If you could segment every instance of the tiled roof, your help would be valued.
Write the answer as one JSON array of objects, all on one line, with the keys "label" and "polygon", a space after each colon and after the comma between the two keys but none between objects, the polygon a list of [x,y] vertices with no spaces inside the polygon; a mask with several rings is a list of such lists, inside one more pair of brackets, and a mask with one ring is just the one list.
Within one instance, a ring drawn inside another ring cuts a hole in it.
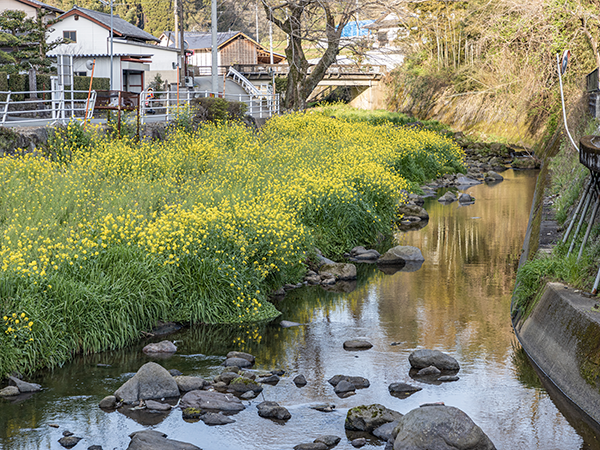
[{"label": "tiled roof", "polygon": [[37,0],[16,0],[22,3],[29,4],[35,7],[43,8],[60,14],[64,12],[64,11],[60,9]]},{"label": "tiled roof", "polygon": [[[210,32],[184,32],[184,39],[188,45],[188,49],[194,49],[192,50],[211,48],[212,44],[212,36]],[[217,47],[220,47],[224,43],[228,41],[235,36],[242,33],[238,31],[231,31],[227,32],[217,32]],[[165,31],[164,35],[169,39],[170,43],[175,41],[175,37],[173,31]],[[168,46],[174,46],[174,43]]]},{"label": "tiled roof", "polygon": [[[113,28],[115,35],[119,35],[126,38],[144,41],[149,41],[160,42],[160,40],[154,36],[126,21],[122,19],[117,15],[113,15]],[[109,14],[76,6],[74,8],[58,18],[59,20],[63,17],[72,15],[76,12],[88,17],[104,26],[105,28],[110,29],[111,19],[111,15]]]}]

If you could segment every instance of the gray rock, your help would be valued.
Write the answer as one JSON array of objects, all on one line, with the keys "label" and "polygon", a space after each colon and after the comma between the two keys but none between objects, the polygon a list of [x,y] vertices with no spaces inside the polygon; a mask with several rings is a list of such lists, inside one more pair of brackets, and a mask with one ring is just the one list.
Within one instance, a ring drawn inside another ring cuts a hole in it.
[{"label": "gray rock", "polygon": [[179,441],[168,439],[166,434],[153,430],[144,430],[135,432],[130,435],[131,440],[127,450],[201,450],[200,448],[192,444],[186,443]]},{"label": "gray rock", "polygon": [[152,353],[175,353],[177,350],[177,348],[171,341],[165,340],[158,343],[152,343],[147,345],[143,348],[143,352],[147,354]]},{"label": "gray rock", "polygon": [[223,425],[236,422],[235,420],[225,415],[220,412],[218,413],[209,412],[204,414],[199,418],[207,425],[212,426]]},{"label": "gray rock", "polygon": [[253,399],[257,397],[258,393],[255,392],[251,390],[249,390],[241,395],[240,398],[245,400],[249,400]]},{"label": "gray rock", "polygon": [[474,179],[470,177],[464,177],[464,176],[456,179],[455,184],[457,185],[466,186],[470,186],[482,184],[482,182],[478,180]]},{"label": "gray rock", "polygon": [[160,411],[170,411],[172,408],[172,406],[168,404],[159,402],[152,400],[146,400],[145,402],[147,410]]},{"label": "gray rock", "polygon": [[241,411],[245,408],[241,400],[231,394],[226,394],[213,391],[205,391],[195,390],[187,393],[182,397],[179,405],[182,410],[189,408],[217,411],[230,412],[237,412]]},{"label": "gray rock", "polygon": [[379,252],[375,250],[370,250],[365,252],[364,252],[357,255],[353,257],[354,260],[359,261],[371,261],[376,260],[381,256]]},{"label": "gray rock", "polygon": [[449,191],[447,192],[439,198],[438,197],[438,202],[445,203],[451,203],[457,200],[457,197],[451,192]]},{"label": "gray rock", "polygon": [[407,449],[416,450],[495,450],[495,446],[483,431],[463,412],[456,408],[448,406],[428,406],[414,409],[401,418],[395,430],[396,436],[394,443],[394,450],[403,450]]},{"label": "gray rock", "polygon": [[370,384],[369,380],[363,377],[353,376],[340,375],[336,375],[327,381],[332,385],[336,386],[342,381],[347,381],[351,383],[358,389],[369,388]]},{"label": "gray rock", "polygon": [[167,371],[174,377],[178,376],[182,376],[183,374],[182,372],[176,369],[171,369]]},{"label": "gray rock", "polygon": [[293,447],[294,450],[328,450],[329,447],[323,443],[320,443],[314,442],[312,443],[305,443],[299,444]]},{"label": "gray rock", "polygon": [[437,381],[446,382],[451,382],[458,381],[460,377],[456,376],[446,375],[438,378]]},{"label": "gray rock", "polygon": [[502,176],[497,173],[493,171],[488,171],[490,172],[485,173],[484,177],[486,182],[496,182],[503,181],[504,179]]},{"label": "gray rock", "polygon": [[311,409],[314,409],[321,412],[332,412],[336,409],[334,404],[325,403],[327,404],[319,404],[310,406]]},{"label": "gray rock", "polygon": [[314,441],[314,443],[322,443],[326,445],[329,448],[336,446],[341,440],[341,438],[337,436],[333,435],[324,435],[317,437]]},{"label": "gray rock", "polygon": [[441,374],[441,371],[436,367],[432,365],[425,368],[419,370],[416,375],[419,376],[424,376],[437,375]]},{"label": "gray rock", "polygon": [[291,415],[287,409],[279,405],[278,403],[269,401],[265,401],[257,405],[258,412],[259,416],[265,418],[269,418],[281,420],[289,420],[291,417]]},{"label": "gray rock", "polygon": [[368,443],[367,442],[366,438],[362,437],[361,438],[357,438],[351,441],[351,445],[356,448],[359,448],[364,446]]},{"label": "gray rock", "polygon": [[244,393],[250,391],[254,391],[252,392],[258,393],[262,392],[263,388],[257,383],[249,378],[243,377],[239,377],[232,380],[228,386],[228,391],[238,393]]},{"label": "gray rock", "polygon": [[16,396],[20,394],[20,393],[19,389],[15,386],[7,386],[7,387],[1,390],[0,391],[0,397],[7,397]]},{"label": "gray rock", "polygon": [[322,285],[326,286],[330,286],[336,284],[336,278],[332,276],[330,277],[324,275],[322,278],[321,283]]},{"label": "gray rock", "polygon": [[460,368],[459,363],[452,357],[437,350],[423,349],[412,352],[409,356],[409,360],[410,364],[413,369],[422,369],[433,365],[442,371],[458,371]]},{"label": "gray rock", "polygon": [[233,357],[231,358],[227,358],[223,364],[225,366],[234,366],[240,368],[246,368],[250,367],[254,364],[253,363],[246,359],[237,357]]},{"label": "gray rock", "polygon": [[386,423],[395,421],[400,419],[403,416],[399,412],[389,409],[379,404],[373,404],[360,406],[353,408],[348,411],[345,423],[345,429],[353,431],[365,431],[370,433]]},{"label": "gray rock", "polygon": [[398,420],[391,422],[389,422],[373,430],[372,434],[381,440],[387,441],[393,438],[394,429],[395,429],[399,421]]},{"label": "gray rock", "polygon": [[183,393],[198,389],[202,389],[207,382],[202,377],[192,376],[175,376],[174,379],[178,387],[180,392]]},{"label": "gray rock", "polygon": [[296,376],[293,380],[293,381],[297,387],[304,387],[307,383],[307,381],[303,374]]},{"label": "gray rock", "polygon": [[227,353],[226,357],[229,358],[240,358],[244,359],[248,361],[253,365],[255,364],[255,357],[249,353],[236,351],[231,351]]},{"label": "gray rock", "polygon": [[303,325],[300,323],[284,320],[283,319],[280,323],[280,325],[282,328],[286,328],[298,326],[299,326]]},{"label": "gray rock", "polygon": [[388,389],[391,395],[402,398],[406,398],[416,392],[422,390],[422,388],[410,385],[410,384],[399,382],[393,383],[389,385]]},{"label": "gray rock", "polygon": [[344,349],[349,350],[364,350],[369,349],[373,347],[373,344],[365,340],[356,339],[352,340],[345,341],[343,345]]},{"label": "gray rock", "polygon": [[397,246],[388,250],[377,262],[378,264],[383,265],[389,264],[390,265],[394,265],[403,264],[407,262],[421,262],[425,260],[421,252],[417,247],[409,246]]},{"label": "gray rock", "polygon": [[58,441],[60,445],[66,448],[71,448],[75,446],[83,438],[72,436],[65,436],[61,438]]},{"label": "gray rock", "polygon": [[276,375],[269,375],[269,376],[257,378],[256,381],[258,383],[275,385],[280,381],[280,377]]},{"label": "gray rock", "polygon": [[62,432],[63,436],[67,437],[72,436],[75,434],[67,430],[66,430]]},{"label": "gray rock", "polygon": [[406,203],[408,204],[399,205],[396,210],[397,215],[410,216],[414,216],[419,218],[422,220],[428,220],[429,216],[428,212],[420,206],[414,204]]},{"label": "gray rock", "polygon": [[103,409],[114,409],[116,408],[118,403],[117,398],[113,395],[109,395],[102,399],[99,404],[99,407]]},{"label": "gray rock", "polygon": [[334,391],[337,394],[341,394],[349,392],[352,392],[356,390],[356,388],[353,384],[346,380],[342,380],[335,386]]},{"label": "gray rock", "polygon": [[329,263],[321,266],[318,273],[322,274],[326,272],[332,274],[336,279],[341,280],[352,280],[357,278],[357,273],[356,268],[353,264],[345,263]]},{"label": "gray rock", "polygon": [[178,397],[180,393],[176,382],[166,369],[154,362],[150,362],[143,365],[134,376],[121,386],[114,394],[116,398],[122,401],[126,404],[134,403],[142,400],[171,397]]},{"label": "gray rock", "polygon": [[228,371],[221,374],[215,377],[214,380],[216,382],[222,382],[226,384],[228,384],[233,380],[240,377],[239,373],[235,372],[232,372]]},{"label": "gray rock", "polygon": [[12,376],[8,376],[9,380],[10,380],[11,384],[17,387],[20,393],[37,392],[41,390],[41,385],[33,383],[29,383]]},{"label": "gray rock", "polygon": [[311,275],[306,277],[305,276],[305,280],[308,284],[313,285],[320,284],[321,282],[321,277],[318,275]]},{"label": "gray rock", "polygon": [[475,199],[470,195],[467,193],[461,193],[459,197],[459,203],[470,203],[474,202]]},{"label": "gray rock", "polygon": [[89,449],[86,450],[103,450],[102,446],[98,445],[93,445],[87,448]]}]

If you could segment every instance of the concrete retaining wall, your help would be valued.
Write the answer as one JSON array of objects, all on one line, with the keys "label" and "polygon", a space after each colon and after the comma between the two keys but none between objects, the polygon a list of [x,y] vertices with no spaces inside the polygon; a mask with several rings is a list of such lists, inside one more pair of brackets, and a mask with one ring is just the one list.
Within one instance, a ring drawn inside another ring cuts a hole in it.
[{"label": "concrete retaining wall", "polygon": [[600,424],[600,312],[594,312],[590,309],[596,304],[596,300],[585,297],[560,283],[547,283],[536,305],[527,318],[515,323],[515,330],[524,349],[530,357],[555,385],[564,394],[595,422]]}]

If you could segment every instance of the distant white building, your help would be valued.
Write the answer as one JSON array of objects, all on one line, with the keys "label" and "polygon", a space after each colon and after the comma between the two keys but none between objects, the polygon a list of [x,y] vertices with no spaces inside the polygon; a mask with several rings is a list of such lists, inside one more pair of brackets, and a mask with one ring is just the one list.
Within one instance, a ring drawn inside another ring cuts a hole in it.
[{"label": "distant white building", "polygon": [[24,11],[29,18],[36,18],[40,12],[44,13],[46,21],[53,19],[64,12],[62,10],[37,0],[0,0],[0,11],[11,10]]},{"label": "distant white building", "polygon": [[[139,93],[152,81],[156,74],[160,74],[163,80],[173,82],[177,81],[177,70],[173,68],[178,59],[178,49],[155,45],[161,43],[159,39],[115,15],[113,19],[113,89]],[[75,6],[74,8],[58,17],[49,36],[50,41],[60,38],[69,39],[69,43],[63,44],[53,49],[49,56],[55,56],[61,54],[73,55],[74,60],[73,64],[75,75],[91,76],[91,71],[85,66],[88,60],[96,60],[94,76],[110,78],[110,67],[111,45],[110,41],[111,15]]]}]

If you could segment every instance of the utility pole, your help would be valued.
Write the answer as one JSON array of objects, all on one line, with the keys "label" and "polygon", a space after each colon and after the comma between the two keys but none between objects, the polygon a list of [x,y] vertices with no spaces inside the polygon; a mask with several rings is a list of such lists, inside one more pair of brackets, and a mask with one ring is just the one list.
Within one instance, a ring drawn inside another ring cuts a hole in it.
[{"label": "utility pole", "polygon": [[213,93],[218,94],[218,59],[217,36],[217,0],[212,0],[211,5],[211,35],[212,57],[211,72],[212,80],[211,78],[212,89]]},{"label": "utility pole", "polygon": [[179,26],[180,56],[179,60],[180,60],[179,68],[180,74],[180,86],[183,87],[185,86],[186,69],[185,58],[185,50],[184,27],[183,0],[177,0],[177,3],[179,3]]},{"label": "utility pole", "polygon": [[259,31],[258,12],[258,0],[257,0],[255,6],[255,17],[256,29],[255,38],[257,43],[260,43],[259,38]]}]

